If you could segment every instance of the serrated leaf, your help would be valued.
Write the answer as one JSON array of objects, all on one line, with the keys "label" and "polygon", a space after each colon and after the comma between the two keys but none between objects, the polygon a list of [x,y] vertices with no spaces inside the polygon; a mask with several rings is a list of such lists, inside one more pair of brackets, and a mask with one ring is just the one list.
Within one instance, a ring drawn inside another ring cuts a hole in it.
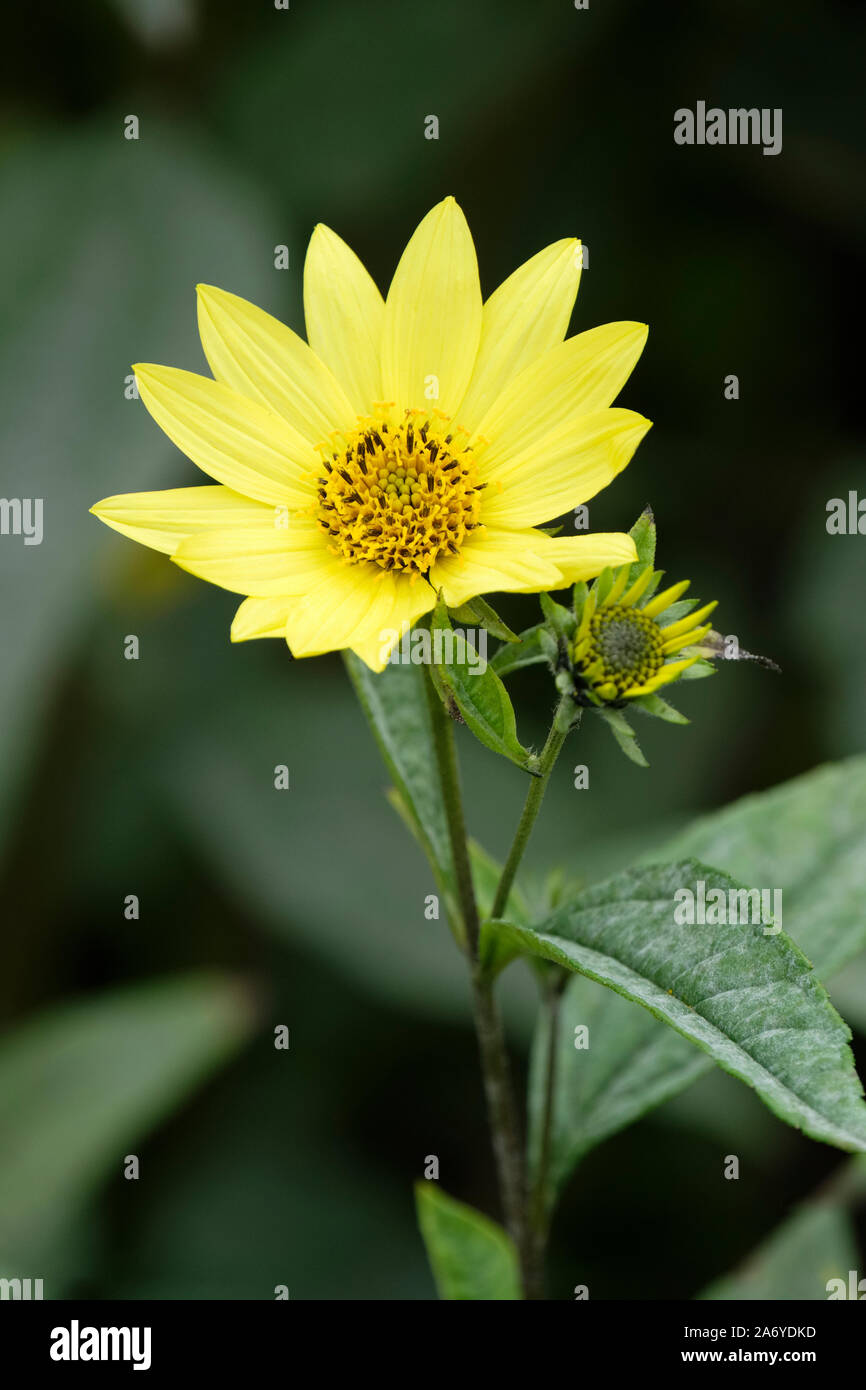
[{"label": "serrated leaf", "polygon": [[470,1206],[456,1200],[443,1192],[435,1181],[418,1181],[415,1189],[418,1220],[439,1295],[442,1300],[511,1301],[521,1299],[518,1259],[513,1242],[499,1225]]},{"label": "serrated leaf", "polygon": [[392,802],[415,836],[431,863],[451,922],[458,924],[458,936],[463,929],[447,823],[437,771],[437,764],[426,694],[423,683],[427,678],[423,668],[415,665],[389,665],[378,675],[350,651],[343,654],[349,675],[398,795]]},{"label": "serrated leaf", "polygon": [[[866,757],[821,768],[762,794],[744,799],[699,821],[647,858],[652,862],[692,855],[715,864],[751,886],[779,885],[783,892],[785,927],[825,980],[866,950],[866,917],[861,908],[866,895]],[[711,1068],[712,1062],[644,1010],[579,976],[570,982],[560,1004],[561,1029],[557,1073],[557,1094],[551,1154],[555,1180],[561,1184],[585,1152],[686,1087]],[[592,1047],[575,1058],[573,1027],[591,1021]],[[540,1074],[547,1041],[541,1026],[533,1046],[533,1069]],[[832,1000],[846,1013],[847,995],[830,990]]]},{"label": "serrated leaf", "polygon": [[548,658],[542,644],[542,638],[546,631],[545,624],[537,624],[518,635],[516,642],[500,648],[489,663],[492,668],[500,677],[522,668],[546,662]]},{"label": "serrated leaf", "polygon": [[[490,665],[483,667],[477,659],[460,659],[459,640],[455,645],[454,659],[437,662],[435,668],[437,675],[454,701],[465,723],[484,746],[515,763],[525,771],[537,776],[537,760],[517,739],[515,713],[504,684]],[[450,633],[451,629],[445,605],[440,598],[433,615],[432,629],[434,638],[438,632]]]},{"label": "serrated leaf", "polygon": [[707,891],[738,892],[742,886],[725,874],[694,860],[629,871],[586,891],[533,930],[503,923],[507,939],[565,967],[591,977],[644,1007],[703,1050],[731,1074],[751,1085],[773,1112],[811,1137],[850,1150],[866,1150],[866,1107],[848,1043],[850,1034],[801,951],[782,933],[766,936],[762,924],[679,924],[674,917],[677,890],[705,883]]}]

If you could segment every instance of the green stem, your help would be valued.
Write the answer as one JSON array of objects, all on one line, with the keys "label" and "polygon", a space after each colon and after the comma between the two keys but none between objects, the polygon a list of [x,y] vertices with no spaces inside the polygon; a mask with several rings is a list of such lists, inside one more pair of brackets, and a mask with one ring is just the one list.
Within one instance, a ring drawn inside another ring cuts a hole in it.
[{"label": "green stem", "polygon": [[524,1299],[540,1298],[534,1256],[536,1243],[527,1218],[527,1189],[524,1156],[504,1031],[491,980],[476,967],[473,971],[473,996],[475,1024],[501,1197],[506,1224],[518,1254]]},{"label": "green stem", "polygon": [[540,756],[539,769],[540,775],[532,779],[515,836],[500,878],[491,914],[493,919],[498,919],[504,914],[516,873],[527,845],[544,797],[551,773],[570,727],[574,727],[573,703],[568,696],[563,696],[559,703],[544,747]]},{"label": "green stem", "polygon": [[452,722],[444,709],[428,669],[428,677],[424,682],[432,728],[434,745],[455,873],[457,893],[465,928],[467,948],[472,962],[478,961],[480,926],[468,851],[466,830]]},{"label": "green stem", "polygon": [[543,1271],[549,1224],[549,1207],[548,1192],[553,1115],[554,1111],[559,1034],[561,996],[566,976],[557,974],[548,977],[542,1006],[546,1015],[547,1031],[547,1051],[545,1059],[544,1094],[539,1156],[529,1199],[529,1219],[534,1241],[535,1266]]},{"label": "green stem", "polygon": [[480,966],[479,955],[480,924],[467,845],[465,823],[452,723],[430,678],[425,681],[435,749],[455,871],[457,889],[466,930],[467,948],[470,960],[474,1019],[503,1211],[506,1224],[518,1253],[524,1297],[539,1297],[534,1261],[534,1241],[527,1218],[527,1190],[524,1155],[502,1021],[494,995],[492,983]]}]

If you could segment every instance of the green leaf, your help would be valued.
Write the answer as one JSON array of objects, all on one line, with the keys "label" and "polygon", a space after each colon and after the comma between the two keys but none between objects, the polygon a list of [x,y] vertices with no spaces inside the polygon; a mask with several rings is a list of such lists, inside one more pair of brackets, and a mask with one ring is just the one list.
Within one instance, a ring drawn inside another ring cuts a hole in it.
[{"label": "green leaf", "polygon": [[630,760],[641,767],[648,767],[649,765],[641,749],[631,725],[620,710],[600,708],[596,712],[608,724],[615,739],[621,749]]},{"label": "green leaf", "polygon": [[680,600],[672,604],[657,617],[657,621],[660,628],[668,627],[693,611],[698,605],[700,600],[696,598]]},{"label": "green leaf", "polygon": [[[551,1128],[548,1168],[551,1197],[555,1197],[585,1153],[689,1085],[713,1066],[704,1054],[684,1038],[627,999],[581,974],[570,979],[559,1002],[553,1121]],[[528,1102],[530,1167],[535,1171],[540,1157],[542,1112],[549,1044],[549,1014],[540,1010],[532,1046]],[[584,1045],[583,1027],[588,1029],[588,1047]]]},{"label": "green leaf", "polygon": [[736,1300],[764,1301],[787,1300],[827,1301],[827,1284],[832,1279],[843,1279],[847,1291],[849,1270],[858,1268],[860,1261],[856,1239],[851,1220],[843,1205],[830,1201],[813,1201],[800,1207],[760,1245],[741,1267],[708,1286],[698,1297],[705,1300],[725,1301]]},{"label": "green leaf", "polygon": [[687,725],[690,721],[660,696],[655,693],[632,699],[631,704],[647,714],[675,724]]},{"label": "green leaf", "polygon": [[[467,726],[485,747],[509,759],[528,772],[537,776],[537,759],[519,742],[516,732],[516,720],[511,700],[500,678],[489,665],[485,667],[471,658],[460,660],[462,639],[458,633],[454,645],[454,660],[438,662],[435,669],[446,690],[450,694]],[[434,613],[432,631],[446,634],[452,631],[444,603],[440,597]]]},{"label": "green leaf", "polygon": [[866,1036],[866,953],[862,952],[844,967],[840,974],[833,977],[830,992],[834,1005],[854,1030]]},{"label": "green leaf", "polygon": [[558,640],[566,642],[574,636],[577,627],[577,623],[574,611],[558,603],[547,594],[542,592],[539,596],[540,604],[546,620],[546,625]]},{"label": "green leaf", "polygon": [[652,509],[648,504],[629,533],[636,545],[638,559],[632,565],[629,576],[629,584],[633,583],[646,566],[655,564],[656,544],[656,526]]},{"label": "green leaf", "polygon": [[693,680],[705,678],[716,674],[716,667],[710,662],[702,658],[683,670],[678,680]]},{"label": "green leaf", "polygon": [[[146,138],[127,143],[103,122],[74,122],[6,143],[0,174],[0,205],[16,212],[3,220],[3,259],[17,270],[0,285],[0,454],[3,460],[3,498],[44,498],[44,541],[34,547],[11,535],[0,538],[0,587],[16,601],[3,603],[0,618],[0,843],[17,821],[17,798],[33,769],[43,724],[61,707],[65,664],[75,662],[98,609],[110,609],[116,622],[119,596],[131,572],[147,573],[145,554],[88,514],[94,502],[110,494],[193,482],[181,457],[149,417],[142,403],[124,395],[130,364],[146,356],[194,367],[195,282],[232,285],[256,302],[286,308],[294,289],[276,290],[271,258],[261,255],[262,228],[277,222],[278,212],[223,160],[211,158],[199,137],[175,122],[167,127],[151,112]],[[38,382],[51,381],[51,411],[38,409]],[[63,208],[63,255],[57,256],[53,218]],[[293,226],[286,212],[285,241],[293,241]],[[169,566],[162,582],[171,593]],[[201,238],[203,220],[213,235]]]},{"label": "green leaf", "polygon": [[784,891],[784,928],[811,960],[823,978],[828,978],[866,947],[866,912],[862,909],[866,892],[866,756],[820,767],[768,791],[740,799],[724,809],[701,818],[645,859],[650,863],[693,857],[709,862],[750,886],[780,886]]},{"label": "green leaf", "polygon": [[440,1298],[446,1300],[512,1301],[521,1299],[517,1254],[511,1239],[499,1225],[471,1207],[452,1198],[443,1192],[434,1180],[417,1182],[415,1189],[418,1220]]},{"label": "green leaf", "polygon": [[538,624],[520,633],[516,642],[500,648],[490,662],[490,666],[498,675],[502,676],[531,665],[545,663],[549,660],[543,644],[543,637],[547,632],[545,624]]},{"label": "green leaf", "polygon": [[[821,768],[764,793],[741,800],[699,821],[650,857],[655,861],[692,855],[715,864],[746,884],[782,888],[785,930],[806,953],[823,980],[858,959],[866,946],[866,916],[861,909],[866,893],[866,757]],[[692,1083],[712,1067],[711,1061],[645,1011],[582,977],[571,980],[561,1002],[555,1119],[551,1148],[551,1167],[557,1185],[562,1183],[585,1152]],[[533,1047],[533,1070],[539,1087],[547,1040],[541,1022]],[[590,1025],[592,1044],[588,1051],[574,1053],[574,1027]],[[832,987],[830,996],[847,1018],[848,998],[842,978],[838,999]],[[538,1146],[538,1135],[531,1130],[531,1151]]]},{"label": "green leaf", "polygon": [[398,795],[390,798],[435,868],[436,880],[451,922],[462,926],[450,841],[437,770],[437,763],[424,683],[427,678],[422,667],[412,664],[387,666],[378,675],[350,651],[343,654],[349,675]]},{"label": "green leaf", "polygon": [[242,984],[225,975],[203,973],[125,988],[58,1008],[27,1022],[3,1039],[0,1055],[0,1275],[35,1272],[100,1183],[111,1173],[120,1182],[124,1155],[136,1151],[151,1130],[235,1052],[252,1030],[253,1004]]},{"label": "green leaf", "polygon": [[451,611],[451,617],[462,623],[478,623],[500,640],[514,644],[521,639],[504,622],[490,605],[481,597],[477,597]]},{"label": "green leaf", "polygon": [[707,1053],[726,1070],[751,1086],[775,1114],[812,1137],[845,1149],[866,1150],[866,1107],[848,1043],[850,1034],[801,951],[783,934],[765,935],[762,925],[678,923],[674,917],[678,890],[695,889],[699,880],[726,895],[741,887],[726,874],[693,861],[629,871],[584,892],[534,930],[505,923],[502,928],[510,942],[602,983],[640,1004]]}]

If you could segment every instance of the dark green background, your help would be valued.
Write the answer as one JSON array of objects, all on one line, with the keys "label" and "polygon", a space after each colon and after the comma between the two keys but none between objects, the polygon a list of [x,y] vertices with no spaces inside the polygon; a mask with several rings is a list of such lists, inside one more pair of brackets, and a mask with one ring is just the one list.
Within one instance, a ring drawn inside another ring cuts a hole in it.
[{"label": "dark green background", "polygon": [[[228,645],[234,600],[103,529],[86,511],[102,495],[200,480],[123,388],[130,362],[145,359],[204,371],[195,325],[194,283],[204,280],[249,297],[301,330],[301,271],[308,235],[321,220],[351,242],[384,289],[408,235],[433,202],[454,193],[474,230],[485,294],[545,243],[576,233],[590,248],[572,327],[625,318],[650,323],[649,345],[621,400],[656,422],[627,472],[590,507],[593,529],[625,529],[649,500],[659,521],[661,565],[719,603],[718,627],[782,664],[782,677],[743,664],[684,690],[691,728],[641,725],[650,772],[628,765],[592,719],[558,772],[529,863],[596,877],[665,837],[693,814],[862,748],[865,538],[826,535],[826,501],[866,485],[861,438],[861,348],[855,298],[866,234],[862,136],[863,10],[851,3],[668,3],[466,0],[257,4],[121,0],[68,7],[34,3],[6,16],[0,170],[0,447],[3,495],[45,498],[45,543],[0,539],[0,818],[3,920],[0,1008],[6,1029],[89,992],[214,965],[238,973],[255,993],[259,1026],[248,1048],[93,1173],[39,1261],[51,1291],[99,1297],[268,1298],[280,1282],[297,1298],[432,1298],[433,1290],[412,1211],[411,1184],[435,1152],[445,1189],[496,1213],[464,978],[445,925],[423,919],[429,873],[382,796],[386,781],[337,657],[292,664],[281,642]],[[551,1294],[588,1282],[593,1297],[688,1297],[743,1256],[837,1160],[772,1119],[744,1088],[715,1076],[594,1153],[569,1193],[556,1228]],[[681,149],[673,143],[673,110],[696,103],[784,108],[784,150],[774,159],[751,147]],[[472,827],[491,852],[502,855],[524,790],[521,773],[471,745],[462,738]],[[543,676],[529,671],[513,681],[524,741],[539,741],[552,699]],[[528,1039],[531,991],[518,966],[506,988],[517,1051]],[[531,598],[501,602],[515,626],[536,620]],[[722,1154],[744,1156],[741,1182],[720,1182]],[[119,1176],[129,1144],[144,1166],[138,1184]],[[590,791],[573,791],[569,765],[590,765]],[[274,1053],[270,1031],[290,1026],[291,1052]],[[275,764],[291,767],[291,791],[273,791]],[[141,920],[123,919],[125,894],[141,895]],[[122,659],[128,633],[140,636],[140,661]],[[139,142],[122,138],[127,113],[140,117]],[[723,399],[726,374],[739,375],[740,400]],[[424,116],[439,116],[439,142],[424,140]],[[274,270],[273,246],[285,243],[291,269]]]}]

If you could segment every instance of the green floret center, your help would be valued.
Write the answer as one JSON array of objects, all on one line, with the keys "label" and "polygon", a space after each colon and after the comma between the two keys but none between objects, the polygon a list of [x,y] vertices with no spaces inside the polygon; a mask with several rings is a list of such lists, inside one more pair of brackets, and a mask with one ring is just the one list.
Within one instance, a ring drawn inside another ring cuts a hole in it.
[{"label": "green floret center", "polygon": [[638,687],[658,673],[664,663],[663,636],[656,622],[637,609],[615,605],[595,613],[590,624],[588,649],[581,663],[593,688],[616,686],[616,697],[623,697],[633,688]]}]

